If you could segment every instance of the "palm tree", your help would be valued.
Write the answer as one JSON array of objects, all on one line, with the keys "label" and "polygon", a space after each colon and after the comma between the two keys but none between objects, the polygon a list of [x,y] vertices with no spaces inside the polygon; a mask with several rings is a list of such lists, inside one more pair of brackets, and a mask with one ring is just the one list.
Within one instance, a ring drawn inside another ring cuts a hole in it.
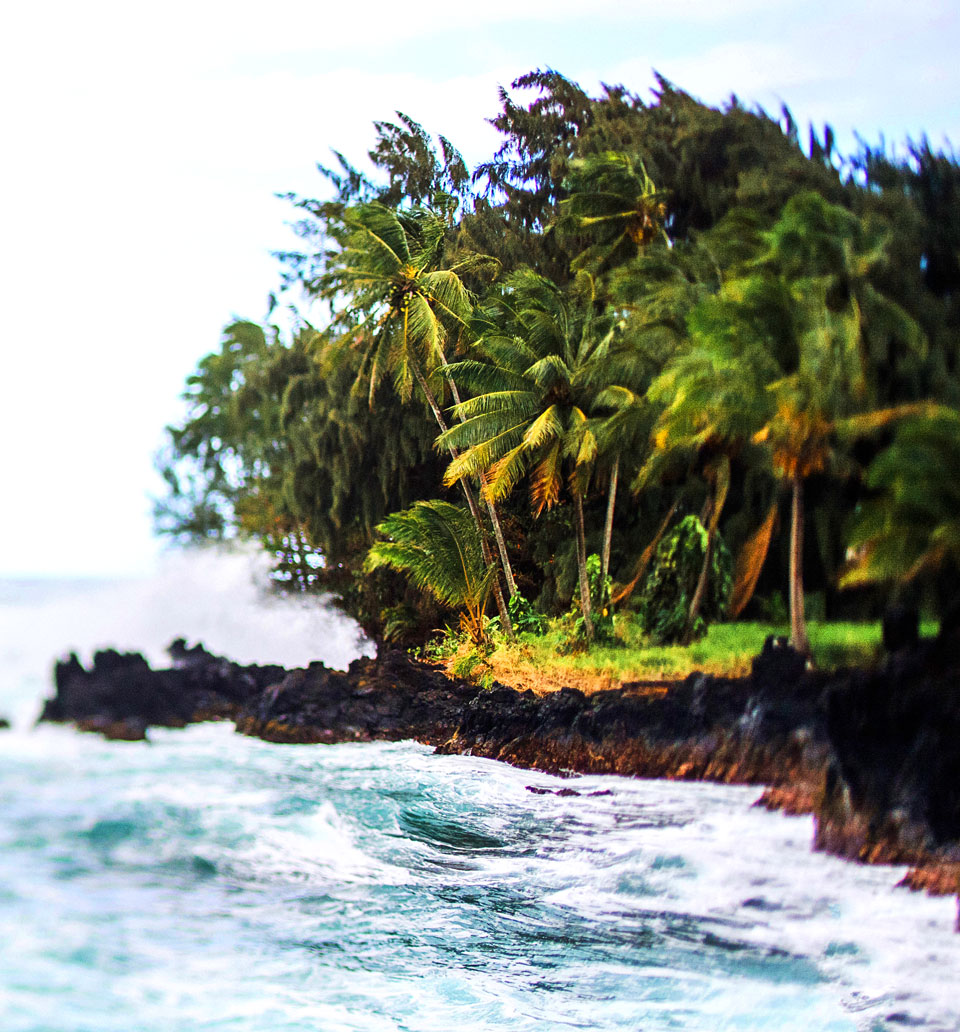
[{"label": "palm tree", "polygon": [[761,274],[773,274],[777,293],[795,330],[797,360],[783,377],[766,386],[775,406],[753,439],[770,445],[775,472],[790,485],[791,497],[789,592],[792,642],[800,651],[809,652],[805,618],[802,565],[804,512],[803,485],[808,476],[828,470],[834,463],[834,440],[866,434],[918,410],[916,404],[869,410],[877,392],[870,382],[871,357],[881,341],[885,352],[892,337],[911,350],[921,350],[924,342],[919,327],[900,306],[883,295],[871,282],[871,277],[885,262],[889,235],[875,224],[860,219],[816,193],[804,192],[791,198],[767,238],[767,250],[758,263]]},{"label": "palm tree", "polygon": [[[803,601],[803,487],[809,476],[836,468],[836,441],[872,431],[917,409],[913,406],[871,410],[864,340],[865,310],[877,312],[910,343],[917,344],[918,332],[908,317],[866,284],[854,291],[852,269],[863,280],[867,264],[879,261],[882,252],[863,253],[857,219],[813,194],[794,197],[766,239],[766,251],[739,276],[726,282],[718,294],[698,304],[689,317],[692,346],[658,381],[653,392],[667,404],[656,439],[659,448],[694,446],[731,457],[749,442],[766,449],[775,474],[791,489],[789,597],[792,641],[797,650],[809,652]],[[723,500],[718,493],[714,516]]]},{"label": "palm tree", "polygon": [[[371,400],[382,377],[390,372],[400,398],[409,400],[415,382],[443,434],[448,429],[441,402],[430,382],[436,372],[446,366],[445,348],[450,328],[459,333],[465,328],[473,307],[460,275],[490,264],[491,260],[477,255],[464,256],[446,268],[442,267],[446,223],[441,217],[426,209],[394,210],[372,201],[343,210],[341,225],[333,231],[340,248],[330,254],[320,284],[321,294],[332,301],[345,300],[339,320],[363,328],[371,326],[362,372],[368,380]],[[513,595],[517,592],[498,516],[490,499],[484,501],[492,524],[508,589]],[[483,542],[483,554],[492,561],[475,495],[468,480],[460,483]],[[493,587],[502,624],[508,635],[513,631],[498,577]],[[456,401],[460,401],[455,383],[448,375],[446,383]]]},{"label": "palm tree", "polygon": [[890,350],[922,352],[927,344],[918,325],[900,305],[882,292],[876,283],[879,274],[887,269],[892,235],[888,225],[872,217],[860,217],[838,205],[828,203],[820,194],[808,191],[792,196],[769,233],[763,235],[764,248],[755,267],[772,271],[788,283],[797,305],[812,307],[815,313],[828,312],[834,321],[833,331],[849,338],[843,342],[845,370],[851,389],[878,402],[878,384],[871,382],[878,367],[889,360]]},{"label": "palm tree", "polygon": [[[656,412],[645,395],[650,382],[649,365],[643,352],[631,346],[618,361],[593,362],[587,375],[599,376],[597,385],[600,389],[594,398],[593,410],[606,415],[597,415],[593,419],[600,457],[608,463],[608,492],[601,553],[601,583],[609,575],[614,517],[622,462],[626,454],[635,457],[643,456]],[[622,381],[611,384],[610,379]]]},{"label": "palm tree", "polygon": [[571,195],[561,201],[557,227],[560,232],[584,234],[593,240],[572,263],[573,270],[586,269],[600,274],[633,258],[656,239],[666,239],[663,228],[667,210],[665,194],[656,188],[639,157],[627,153],[607,151],[572,160],[568,185]]},{"label": "palm tree", "polygon": [[[659,409],[648,393],[652,380],[662,372],[688,338],[687,319],[697,304],[721,289],[723,277],[718,255],[726,265],[753,253],[759,230],[751,213],[733,212],[711,231],[692,241],[671,244],[663,229],[666,207],[640,163],[620,154],[599,155],[583,165],[582,192],[566,202],[568,212],[607,205],[620,211],[593,224],[593,233],[609,238],[615,232],[612,252],[624,257],[622,262],[610,268],[605,284],[613,306],[622,314],[620,344],[611,357],[615,368],[604,367],[600,378],[613,386],[601,391],[597,403],[613,411],[598,431],[601,453],[612,459],[602,561],[604,573],[608,571],[614,506],[621,456],[630,453],[641,467],[648,457],[644,439],[648,439]],[[681,502],[678,495],[654,538],[642,554],[630,582],[617,592],[617,601],[628,596],[643,576],[654,552]],[[585,188],[587,183],[611,187],[607,194],[595,195]],[[635,489],[651,481],[649,468],[635,479]],[[636,193],[634,209],[630,209],[631,182]],[[617,208],[611,200],[619,194],[623,203]],[[650,246],[659,238],[670,246]],[[709,569],[709,553],[704,570]]]},{"label": "palm tree", "polygon": [[898,428],[892,444],[875,458],[866,477],[867,486],[879,494],[861,505],[855,515],[849,541],[854,556],[841,581],[843,587],[875,582],[912,581],[929,573],[947,569],[960,572],[960,411],[932,406],[926,415],[906,421]]},{"label": "palm tree", "polygon": [[389,540],[375,543],[369,551],[363,567],[367,572],[386,566],[405,573],[421,591],[429,591],[441,604],[463,608],[462,625],[477,645],[484,640],[485,606],[496,576],[496,568],[488,563],[482,553],[481,539],[471,514],[462,508],[441,500],[417,501],[411,508],[391,514],[376,529]]},{"label": "palm tree", "polygon": [[[567,185],[571,195],[561,201],[555,228],[562,233],[592,240],[570,265],[574,271],[587,269],[601,275],[633,261],[656,240],[668,241],[662,225],[666,214],[665,195],[657,190],[639,157],[622,152],[606,151],[571,160]],[[597,403],[612,411],[608,419],[595,421],[601,456],[608,468],[608,498],[601,553],[601,583],[605,582],[609,569],[613,525],[622,455],[648,433],[649,407],[642,401],[654,367],[649,348],[634,340],[617,349],[616,355],[605,355],[603,362],[592,360],[587,376],[598,393]]]},{"label": "palm tree", "polygon": [[487,493],[494,499],[506,497],[527,474],[531,474],[531,505],[536,515],[557,503],[565,481],[573,499],[581,607],[588,640],[594,633],[586,556],[583,499],[597,452],[597,437],[588,413],[596,395],[591,369],[606,357],[615,330],[608,312],[597,313],[592,278],[582,273],[570,294],[528,269],[509,277],[501,294],[489,299],[475,326],[483,359],[462,360],[449,368],[450,374],[474,395],[455,408],[462,421],[441,435],[437,444],[465,449],[449,466],[444,480],[451,484],[467,476],[484,476]]}]

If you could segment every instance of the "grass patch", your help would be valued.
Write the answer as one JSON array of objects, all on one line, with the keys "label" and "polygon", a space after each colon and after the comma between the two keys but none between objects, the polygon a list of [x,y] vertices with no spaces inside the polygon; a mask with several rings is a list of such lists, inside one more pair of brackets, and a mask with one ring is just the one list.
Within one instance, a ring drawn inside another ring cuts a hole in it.
[{"label": "grass patch", "polygon": [[[515,643],[500,639],[484,659],[492,677],[503,683],[542,692],[573,685],[589,693],[633,681],[664,682],[680,679],[695,671],[738,677],[749,672],[753,657],[759,653],[768,634],[788,635],[788,627],[782,624],[742,622],[712,625],[704,638],[687,647],[650,645],[628,613],[620,616],[616,642],[563,654],[568,629],[561,620],[554,622],[543,636],[520,635]],[[882,655],[880,623],[812,622],[807,627],[815,664],[823,670],[844,666],[866,666],[876,662]],[[925,637],[935,633],[937,625],[925,622],[920,629]]]}]

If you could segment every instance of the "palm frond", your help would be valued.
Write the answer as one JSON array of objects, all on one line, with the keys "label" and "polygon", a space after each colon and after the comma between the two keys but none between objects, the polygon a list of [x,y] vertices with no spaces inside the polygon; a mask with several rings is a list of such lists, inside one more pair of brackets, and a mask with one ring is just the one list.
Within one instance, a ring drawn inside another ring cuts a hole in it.
[{"label": "palm frond", "polygon": [[550,509],[558,500],[562,482],[561,469],[561,443],[558,441],[548,450],[535,469],[531,484],[531,503],[535,515],[539,516],[545,508]]},{"label": "palm frond", "polygon": [[540,447],[548,440],[560,439],[564,433],[564,428],[556,405],[551,405],[541,413],[528,427],[523,436],[523,443],[526,448],[535,449]]},{"label": "palm frond", "polygon": [[419,589],[430,593],[444,605],[482,608],[490,591],[495,569],[484,564],[478,532],[469,511],[443,501],[418,501],[411,508],[391,514],[377,526],[377,531],[389,539],[372,545],[363,567],[368,571],[387,566],[406,574]]},{"label": "palm frond", "polygon": [[[525,448],[520,440],[523,428],[522,422],[493,433],[474,432],[471,436],[479,437],[479,440],[453,459],[444,474],[444,486],[449,486],[466,476],[470,476],[485,479],[491,471],[509,451]],[[445,443],[451,446],[458,437],[453,432],[458,427],[452,427],[448,435],[440,435],[446,439]]]}]

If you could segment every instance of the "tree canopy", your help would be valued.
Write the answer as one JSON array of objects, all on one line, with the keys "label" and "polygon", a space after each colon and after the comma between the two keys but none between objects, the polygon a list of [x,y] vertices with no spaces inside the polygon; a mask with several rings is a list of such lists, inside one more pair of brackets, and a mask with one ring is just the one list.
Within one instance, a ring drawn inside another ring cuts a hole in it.
[{"label": "tree canopy", "polygon": [[[710,107],[660,76],[649,99],[612,85],[593,96],[553,69],[524,74],[500,92],[496,152],[471,171],[448,136],[434,136],[403,112],[376,124],[364,163],[334,151],[316,198],[289,195],[301,247],[279,256],[278,286],[297,298],[291,331],[234,319],[185,385],[186,417],[168,430],[158,461],[168,489],[156,506],[158,529],[184,540],[252,535],[275,553],[283,578],[298,588],[333,591],[371,633],[423,634],[443,606],[467,604],[391,572],[387,536],[439,533],[440,520],[471,521],[483,571],[505,623],[529,601],[555,614],[573,602],[590,634],[592,601],[586,570],[590,552],[601,552],[600,580],[612,575],[619,604],[635,605],[660,542],[678,525],[703,527],[700,580],[688,594],[687,635],[701,626],[700,601],[728,596],[713,584],[718,555],[734,554],[733,609],[789,588],[794,640],[803,647],[803,596],[817,591],[828,613],[870,614],[884,600],[884,581],[923,570],[933,582],[955,559],[948,501],[930,476],[953,461],[953,430],[960,394],[960,164],[952,150],[935,151],[924,137],[897,151],[865,144],[843,156],[828,125],[803,134],[787,107],[774,115],[736,99]],[[849,583],[881,585],[844,594],[839,579]]]}]

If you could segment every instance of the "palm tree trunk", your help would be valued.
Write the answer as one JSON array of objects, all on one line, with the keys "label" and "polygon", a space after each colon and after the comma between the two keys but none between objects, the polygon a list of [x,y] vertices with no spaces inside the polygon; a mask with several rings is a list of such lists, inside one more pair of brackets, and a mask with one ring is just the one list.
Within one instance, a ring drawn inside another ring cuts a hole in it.
[{"label": "palm tree trunk", "polygon": [[514,578],[498,513],[494,504],[484,490],[482,493],[485,505],[492,525],[504,575],[510,596],[514,598],[518,593],[518,589]]},{"label": "palm tree trunk", "polygon": [[789,569],[789,598],[791,631],[790,640],[793,647],[798,651],[806,655],[811,651],[807,634],[804,608],[803,561],[803,543],[804,521],[803,488],[802,478],[794,474],[792,485],[791,523]]},{"label": "palm tree trunk", "polygon": [[[470,511],[478,530],[484,562],[487,567],[493,564],[493,558],[489,545],[486,532],[472,487],[465,478],[461,478],[460,483]],[[502,629],[511,640],[514,636],[512,624],[504,597],[499,575],[499,567],[493,579],[493,588]],[[414,374],[442,432],[446,432],[448,427],[435,397],[418,365],[413,363]],[[458,456],[458,450],[452,446],[447,449],[455,460]]]},{"label": "palm tree trunk", "polygon": [[608,494],[608,502],[605,521],[602,551],[601,583],[605,583],[609,570],[612,534],[618,479],[620,458],[618,453],[610,475],[610,482]]},{"label": "palm tree trunk", "polygon": [[586,566],[585,535],[582,497],[579,490],[574,489],[573,494],[575,506],[575,523],[581,607],[588,644],[593,642],[594,636],[594,627],[592,617],[592,607],[589,582]]},{"label": "palm tree trunk", "polygon": [[[500,556],[501,565],[506,582],[508,591],[511,598],[518,594],[518,589],[514,578],[498,513],[494,504],[484,491],[481,491],[491,523]],[[459,406],[461,401],[458,389],[452,377],[445,376],[455,402]],[[440,349],[439,356],[445,367],[447,362],[442,349]],[[458,416],[461,422],[463,418]]]},{"label": "palm tree trunk", "polygon": [[645,574],[651,560],[659,544],[667,530],[680,504],[681,497],[679,494],[675,499],[651,542],[645,548],[640,558],[633,577],[630,582],[617,592],[611,600],[614,604],[618,603],[629,597]]}]

